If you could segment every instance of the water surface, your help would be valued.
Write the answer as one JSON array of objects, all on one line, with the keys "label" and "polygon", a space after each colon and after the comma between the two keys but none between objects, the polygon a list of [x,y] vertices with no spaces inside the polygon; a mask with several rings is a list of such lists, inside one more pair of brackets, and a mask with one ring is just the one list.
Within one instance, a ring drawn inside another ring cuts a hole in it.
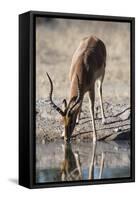
[{"label": "water surface", "polygon": [[108,142],[97,142],[96,146],[89,142],[80,142],[75,143],[65,144],[61,141],[56,142],[52,142],[45,144],[36,144],[36,183],[55,182],[64,181],[87,180],[104,179],[115,178],[121,178],[130,176],[130,146],[128,141]]}]

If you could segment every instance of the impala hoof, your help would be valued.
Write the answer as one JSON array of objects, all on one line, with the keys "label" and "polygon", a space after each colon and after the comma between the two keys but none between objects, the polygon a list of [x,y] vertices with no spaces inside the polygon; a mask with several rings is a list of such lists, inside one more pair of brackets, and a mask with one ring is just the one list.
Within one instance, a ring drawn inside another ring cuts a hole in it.
[{"label": "impala hoof", "polygon": [[63,130],[62,136],[61,134],[61,139],[64,139],[65,134]]},{"label": "impala hoof", "polygon": [[79,123],[79,119],[77,117],[76,121],[76,125],[80,124]]},{"label": "impala hoof", "polygon": [[97,139],[96,134],[93,134],[93,143],[96,143],[97,141]]},{"label": "impala hoof", "polygon": [[105,125],[106,123],[105,117],[103,120],[102,118],[102,124]]},{"label": "impala hoof", "polygon": [[94,136],[93,141],[94,145],[97,141],[97,140]]}]

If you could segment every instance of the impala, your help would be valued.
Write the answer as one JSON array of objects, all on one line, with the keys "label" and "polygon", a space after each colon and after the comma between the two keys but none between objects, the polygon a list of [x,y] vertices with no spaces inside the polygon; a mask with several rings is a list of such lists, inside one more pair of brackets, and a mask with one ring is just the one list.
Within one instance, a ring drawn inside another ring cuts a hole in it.
[{"label": "impala", "polygon": [[102,92],[102,85],[105,73],[106,59],[106,49],[105,45],[101,40],[96,37],[92,36],[82,39],[82,40],[79,45],[73,56],[70,71],[69,77],[71,82],[69,96],[69,102],[68,102],[64,99],[63,101],[64,109],[59,108],[53,101],[52,97],[53,89],[53,84],[51,79],[47,72],[47,74],[50,84],[51,88],[49,96],[49,100],[50,100],[52,106],[60,113],[63,118],[64,124],[64,131],[63,135],[65,140],[69,141],[70,139],[76,124],[77,123],[79,122],[81,106],[82,106],[83,98],[86,92],[88,92],[89,96],[90,114],[91,114],[92,122],[93,133],[92,137],[94,143],[97,140],[96,133],[94,115],[95,92],[95,82],[99,83],[98,84],[98,91],[100,99],[100,103],[102,116],[102,123],[105,123],[105,119],[103,107]]}]

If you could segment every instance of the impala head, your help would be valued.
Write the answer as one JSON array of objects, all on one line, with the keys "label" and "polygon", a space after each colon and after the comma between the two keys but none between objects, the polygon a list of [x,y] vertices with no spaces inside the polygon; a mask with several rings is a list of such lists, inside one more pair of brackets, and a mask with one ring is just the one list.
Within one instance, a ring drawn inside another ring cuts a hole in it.
[{"label": "impala head", "polygon": [[74,96],[69,102],[67,105],[67,102],[64,98],[63,103],[63,107],[62,109],[57,106],[53,101],[52,97],[53,91],[53,85],[52,81],[50,77],[47,72],[47,76],[49,80],[51,88],[50,90],[49,97],[50,103],[53,108],[59,112],[59,113],[62,117],[64,125],[64,139],[67,141],[69,141],[74,129],[76,124],[76,120],[80,105],[81,99],[80,89],[80,85],[78,76],[75,78],[77,78],[78,86],[78,96]]}]

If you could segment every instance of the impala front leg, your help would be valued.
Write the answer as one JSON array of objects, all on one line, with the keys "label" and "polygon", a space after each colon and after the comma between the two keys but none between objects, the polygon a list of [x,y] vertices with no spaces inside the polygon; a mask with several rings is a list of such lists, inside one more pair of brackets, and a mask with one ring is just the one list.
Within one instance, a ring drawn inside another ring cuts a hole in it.
[{"label": "impala front leg", "polygon": [[104,76],[104,72],[103,75],[98,81],[98,90],[100,102],[101,109],[102,119],[102,123],[103,125],[106,124],[105,116],[104,111],[103,104],[102,91],[102,84]]},{"label": "impala front leg", "polygon": [[95,95],[94,84],[91,91],[89,91],[89,100],[90,112],[92,120],[93,135],[93,142],[95,143],[97,139],[96,134],[95,124],[94,115],[94,109]]},{"label": "impala front leg", "polygon": [[81,101],[79,110],[76,121],[76,124],[79,124],[80,117],[81,113],[82,109],[81,111],[82,105],[83,98]]}]

